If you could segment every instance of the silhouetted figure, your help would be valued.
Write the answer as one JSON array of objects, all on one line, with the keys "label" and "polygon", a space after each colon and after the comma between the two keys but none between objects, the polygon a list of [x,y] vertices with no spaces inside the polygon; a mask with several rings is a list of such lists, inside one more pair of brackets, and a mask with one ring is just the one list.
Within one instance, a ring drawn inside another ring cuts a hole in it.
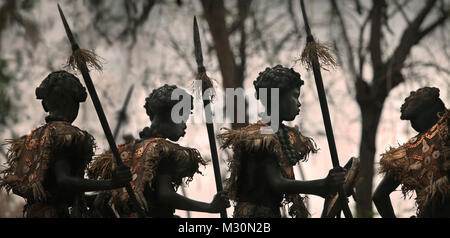
[{"label": "silhouetted figure", "polygon": [[373,200],[380,215],[384,218],[392,218],[396,216],[390,200],[389,196],[401,183],[402,187],[402,191],[405,196],[410,192],[416,192],[417,217],[422,218],[450,217],[450,186],[448,180],[448,175],[450,167],[450,162],[449,111],[439,97],[439,88],[425,87],[413,92],[406,98],[404,103],[401,107],[401,119],[410,121],[411,125],[419,134],[412,138],[406,143],[396,148],[393,148],[383,154],[380,160],[381,172],[386,174],[378,186],[373,196]]},{"label": "silhouetted figure", "polygon": [[290,204],[289,214],[293,217],[302,218],[308,217],[309,213],[304,204],[304,198],[299,193],[316,195],[326,197],[336,193],[339,186],[343,184],[345,173],[341,170],[331,170],[326,178],[308,181],[299,181],[294,178],[293,166],[300,161],[306,161],[310,153],[316,153],[317,151],[314,141],[300,132],[297,127],[284,126],[283,121],[292,121],[299,114],[301,105],[298,99],[301,87],[304,83],[299,74],[292,69],[286,68],[278,65],[272,68],[266,68],[253,83],[255,87],[258,99],[261,101],[259,88],[267,88],[267,100],[262,100],[268,116],[274,111],[271,105],[271,89],[279,87],[279,130],[275,133],[262,133],[262,128],[269,125],[260,122],[235,130],[228,130],[219,136],[223,141],[222,148],[232,147],[234,154],[230,161],[230,176],[227,180],[226,189],[230,197],[236,204],[233,217],[238,218],[246,218],[267,217],[276,218],[280,217],[280,207],[284,204]]},{"label": "silhouetted figure", "polygon": [[77,117],[80,103],[85,101],[87,97],[86,90],[75,76],[65,71],[57,71],[48,75],[36,90],[37,99],[41,99],[43,108],[49,115],[45,118],[46,124],[33,130],[30,134],[8,142],[10,146],[8,156],[8,168],[2,172],[2,177],[0,181],[0,186],[24,198],[26,202],[24,209],[24,217],[31,218],[52,218],[85,217],[87,213],[84,196],[84,192],[104,190],[123,187],[131,180],[131,175],[127,168],[123,167],[117,168],[109,179],[101,180],[92,180],[84,179],[84,172],[94,153],[95,144],[94,139],[89,133],[76,127],[71,124]]},{"label": "silhouetted figure", "polygon": [[[141,206],[149,217],[158,218],[165,218],[174,217],[175,209],[214,213],[218,213],[223,209],[230,206],[226,194],[222,193],[217,194],[211,203],[206,203],[189,199],[177,193],[177,188],[184,182],[191,182],[195,173],[200,173],[199,166],[206,164],[197,149],[181,146],[170,141],[176,141],[185,135],[186,123],[192,107],[192,96],[185,92],[184,96],[188,97],[191,101],[191,107],[181,123],[175,123],[171,117],[172,108],[181,100],[171,100],[172,92],[178,87],[166,85],[154,90],[146,99],[145,108],[151,122],[151,127],[146,127],[139,133],[140,139],[117,147],[124,163],[129,166],[132,174],[132,187]],[[98,206],[101,210],[105,204],[109,205],[118,217],[138,217],[128,204],[128,194],[122,189],[110,191],[109,196],[104,195],[104,201],[98,201]],[[89,170],[89,176],[95,178],[108,178],[113,167],[111,151],[96,158]],[[109,216],[106,212],[99,216]]]}]

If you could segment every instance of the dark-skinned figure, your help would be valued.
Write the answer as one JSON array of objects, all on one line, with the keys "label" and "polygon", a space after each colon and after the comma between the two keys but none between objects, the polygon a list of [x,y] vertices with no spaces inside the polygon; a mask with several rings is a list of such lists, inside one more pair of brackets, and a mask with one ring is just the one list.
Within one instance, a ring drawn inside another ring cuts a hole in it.
[{"label": "dark-skinned figure", "polygon": [[[303,135],[297,127],[284,126],[283,121],[293,121],[300,111],[300,105],[299,98],[301,87],[304,83],[299,74],[292,69],[278,65],[261,72],[253,83],[256,90],[257,99],[261,101],[266,109],[267,116],[274,111],[271,105],[271,89],[279,88],[279,129],[274,133],[262,133],[263,128],[268,128],[268,124],[260,122],[235,130],[226,129],[219,137],[223,143],[222,148],[230,147],[233,151],[233,156],[229,162],[230,177],[226,180],[226,189],[230,198],[235,203],[234,218],[281,218],[280,207],[284,204],[290,204],[289,215],[296,218],[306,218],[310,215],[304,204],[304,198],[300,194],[311,194],[320,196],[324,198],[336,193],[338,187],[344,183],[345,172],[339,169],[331,170],[326,178],[322,179],[306,181],[295,180],[293,166],[300,161],[305,161],[311,153],[316,153],[317,149],[313,140]],[[259,89],[267,88],[267,100],[262,100]]]},{"label": "dark-skinned figure", "polygon": [[[171,96],[174,90],[182,90],[176,86],[167,84],[154,90],[146,99],[144,107],[152,125],[144,128],[139,134],[140,138],[129,143],[117,146],[121,157],[125,164],[129,166],[132,174],[132,187],[138,201],[148,217],[157,218],[167,218],[176,217],[174,214],[176,209],[211,213],[218,213],[223,209],[230,206],[227,196],[225,192],[216,194],[211,203],[207,203],[190,199],[177,193],[177,188],[184,183],[191,182],[195,173],[201,173],[198,167],[206,165],[198,150],[194,148],[184,147],[174,143],[185,135],[186,123],[193,108],[193,97],[184,90],[183,97],[188,97],[191,101],[191,106],[187,114],[180,111],[180,115],[184,119],[180,122],[174,122],[171,109],[183,99],[172,100]],[[105,195],[104,201],[97,202],[96,207],[101,208],[108,205],[117,217],[123,218],[136,217],[136,213],[128,206],[128,194],[122,189],[109,191],[109,195]],[[106,178],[110,176],[113,165],[111,152],[107,152],[94,159],[93,163],[89,170],[89,176],[93,178]],[[104,211],[100,216],[109,216]]]},{"label": "dark-skinned figure", "polygon": [[416,193],[415,202],[417,206],[416,217],[421,218],[437,218],[450,217],[450,186],[448,179],[450,168],[450,146],[449,121],[450,113],[443,102],[439,97],[439,89],[434,87],[424,87],[410,93],[401,106],[401,120],[410,120],[411,127],[419,133],[404,144],[389,150],[383,154],[380,160],[380,172],[384,174],[373,195],[373,201],[381,217],[386,218],[392,218],[396,217],[389,195],[400,185],[402,192],[405,197],[412,192]]},{"label": "dark-skinned figure", "polygon": [[28,135],[23,136],[18,139],[8,141],[9,148],[7,168],[1,172],[0,187],[26,199],[26,204],[23,211],[26,218],[79,218],[88,216],[84,192],[99,191],[123,187],[131,181],[131,174],[126,167],[118,167],[109,179],[101,180],[84,179],[86,169],[94,154],[95,144],[94,138],[87,132],[72,125],[78,114],[79,104],[85,101],[87,97],[86,91],[76,76],[65,71],[57,71],[49,74],[35,91],[37,99],[42,100],[42,106],[49,114],[45,119],[46,123],[42,126],[35,129]]}]

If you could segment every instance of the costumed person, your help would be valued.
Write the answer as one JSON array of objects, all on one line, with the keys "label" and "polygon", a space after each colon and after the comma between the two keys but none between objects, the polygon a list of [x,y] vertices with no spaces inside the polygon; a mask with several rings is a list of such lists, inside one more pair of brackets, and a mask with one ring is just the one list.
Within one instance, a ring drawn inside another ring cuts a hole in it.
[{"label": "costumed person", "polygon": [[450,114],[444,103],[439,97],[439,89],[434,87],[424,87],[410,93],[401,107],[401,120],[409,120],[413,129],[419,133],[406,143],[396,148],[392,148],[383,154],[380,160],[380,172],[385,174],[374,193],[373,200],[381,217],[386,218],[392,218],[396,217],[389,195],[400,185],[402,192],[405,197],[408,193],[415,192],[416,196],[415,200],[417,207],[416,215],[420,218],[437,218],[450,217],[450,186],[448,180],[450,168],[450,151],[449,120]]},{"label": "costumed person", "polygon": [[[183,97],[189,97],[191,104],[188,114],[179,110],[183,120],[176,124],[171,117],[173,107],[182,100],[172,100],[171,96],[175,89],[182,90],[173,85],[165,85],[156,89],[147,97],[144,107],[152,125],[144,128],[139,134],[140,139],[118,146],[119,153],[124,163],[129,166],[132,174],[132,180],[131,185],[139,203],[145,212],[147,216],[154,218],[167,218],[174,217],[175,209],[212,213],[218,213],[223,209],[230,206],[225,192],[216,194],[210,204],[190,199],[181,195],[176,192],[177,188],[184,182],[188,184],[196,173],[201,173],[198,167],[206,165],[198,150],[194,148],[184,147],[174,143],[185,135],[186,122],[193,107],[193,97],[183,90]],[[97,201],[95,206],[101,210],[105,205],[110,207],[116,217],[137,217],[136,213],[128,204],[128,195],[124,189],[111,190],[108,195],[103,195],[103,201]],[[95,158],[88,175],[92,178],[109,178],[114,165],[110,151]],[[99,213],[104,217],[111,213]]]},{"label": "costumed person", "polygon": [[95,143],[93,137],[87,132],[72,125],[78,114],[80,103],[85,101],[87,97],[86,91],[76,76],[65,71],[57,71],[49,74],[35,91],[37,99],[41,99],[43,108],[49,115],[45,118],[46,124],[35,129],[28,135],[23,136],[18,139],[8,141],[9,146],[7,168],[1,172],[0,187],[23,198],[27,201],[23,211],[26,218],[53,218],[86,217],[87,210],[84,196],[84,192],[105,190],[123,187],[131,181],[131,174],[126,166],[117,168],[109,179],[101,180],[84,179],[85,171],[94,154]]},{"label": "costumed person", "polygon": [[[285,204],[290,205],[289,214],[295,218],[305,218],[310,215],[304,203],[304,198],[300,194],[311,194],[326,197],[337,192],[338,187],[344,183],[345,171],[338,169],[330,170],[328,176],[323,179],[304,181],[295,180],[293,166],[299,162],[307,160],[309,154],[318,152],[316,146],[312,139],[303,135],[297,127],[284,126],[283,121],[293,121],[300,111],[299,95],[301,87],[304,83],[299,74],[292,69],[278,65],[272,68],[266,68],[253,83],[256,90],[256,98],[262,101],[268,115],[274,111],[270,101],[271,97],[271,89],[279,88],[279,129],[274,133],[262,133],[263,126],[267,129],[268,125],[260,122],[235,130],[228,129],[218,137],[223,141],[222,149],[229,147],[233,149],[233,156],[229,162],[230,177],[226,180],[226,189],[230,199],[235,202],[234,218],[281,218],[280,208]],[[262,99],[258,89],[267,88],[267,100]]]}]

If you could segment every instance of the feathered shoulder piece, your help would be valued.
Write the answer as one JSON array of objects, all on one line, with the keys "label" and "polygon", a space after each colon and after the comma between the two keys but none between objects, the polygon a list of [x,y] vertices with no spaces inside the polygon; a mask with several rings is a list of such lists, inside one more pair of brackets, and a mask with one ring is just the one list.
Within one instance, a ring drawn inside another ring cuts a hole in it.
[{"label": "feathered shoulder piece", "polygon": [[62,154],[74,160],[84,169],[90,161],[95,147],[95,142],[93,137],[88,133],[74,126],[67,122],[58,121],[47,124],[32,131],[29,135],[23,136],[14,140],[7,140],[5,145],[9,145],[7,164],[7,168],[0,173],[3,175],[0,179],[0,188],[5,187],[8,192],[11,190],[16,194],[25,198],[37,201],[45,201],[50,194],[45,190],[42,184],[46,177],[48,168],[57,154]]},{"label": "feathered shoulder piece", "polygon": [[[206,165],[206,163],[202,158],[198,150],[193,148],[185,147],[179,145],[162,138],[152,138],[141,141],[136,141],[118,146],[118,150],[121,158],[125,165],[129,167],[132,175],[131,186],[135,193],[138,200],[144,209],[148,211],[149,206],[144,196],[144,191],[147,184],[153,190],[153,181],[156,177],[162,161],[171,159],[169,163],[174,167],[183,167],[182,169],[174,170],[181,174],[173,174],[173,184],[175,188],[182,184],[184,178],[188,178],[186,182],[191,181],[195,173],[200,173],[199,169],[199,165]],[[111,150],[107,152],[95,157],[93,162],[88,170],[88,176],[92,179],[107,179],[111,178],[113,169],[116,167]],[[116,206],[126,206],[129,197],[127,193],[124,189],[117,189],[112,191],[112,199]]]},{"label": "feathered shoulder piece", "polygon": [[[274,133],[270,126],[259,121],[258,123],[252,124],[246,127],[234,130],[227,128],[222,128],[227,131],[217,136],[223,142],[221,148],[232,148],[234,151],[239,150],[243,150],[249,152],[262,152],[275,153],[281,155],[282,153],[282,145],[278,133]],[[295,127],[287,127],[286,125],[289,140],[298,154],[299,160],[305,160],[310,152],[315,153],[318,151],[315,143],[312,138],[302,135],[297,126]]]},{"label": "feathered shoulder piece", "polygon": [[241,149],[250,152],[281,152],[281,146],[277,136],[271,129],[268,125],[260,122],[253,124],[246,127],[237,129],[235,130],[227,128],[223,128],[225,132],[217,136],[223,142],[221,148],[231,148],[234,150]]}]

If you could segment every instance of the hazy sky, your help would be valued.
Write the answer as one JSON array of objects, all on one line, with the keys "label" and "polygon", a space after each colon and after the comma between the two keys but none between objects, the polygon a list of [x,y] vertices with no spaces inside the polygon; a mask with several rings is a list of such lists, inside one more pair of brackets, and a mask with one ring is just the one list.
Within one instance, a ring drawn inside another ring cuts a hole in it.
[{"label": "hazy sky", "polygon": [[[171,40],[175,39],[185,54],[195,63],[192,53],[192,16],[201,14],[202,8],[197,4],[187,3],[183,8],[155,6],[146,24],[142,29],[137,44],[130,54],[127,47],[117,43],[110,46],[96,36],[91,26],[92,16],[81,17],[73,15],[84,10],[80,0],[75,8],[62,6],[69,23],[77,34],[81,47],[95,49],[96,53],[104,58],[104,71],[91,73],[111,128],[116,126],[116,113],[121,106],[129,87],[134,83],[135,89],[128,109],[129,121],[122,127],[121,132],[137,136],[139,131],[150,123],[143,107],[145,99],[154,87],[159,87],[165,83],[176,84],[189,90],[194,79],[189,67],[181,57],[174,52]],[[13,70],[21,80],[10,88],[11,92],[20,94],[18,123],[10,125],[0,136],[2,140],[17,135],[28,134],[31,129],[43,124],[45,115],[40,103],[34,96],[34,90],[50,71],[49,67],[55,70],[61,69],[70,53],[70,49],[56,9],[56,1],[44,1],[28,16],[41,25],[42,41],[35,49],[15,34],[21,30],[14,29],[7,32],[2,40],[3,47],[1,57],[15,61],[19,50],[24,56],[22,68],[12,63]],[[312,75],[301,66],[293,62],[305,44],[302,40],[297,52],[279,52],[281,61],[273,63],[292,67],[302,75],[305,85],[302,89],[302,113],[289,126],[298,125],[307,136],[312,136],[320,149],[319,153],[310,157],[308,161],[302,164],[306,179],[316,179],[325,177],[332,166],[326,139],[314,82]],[[342,68],[322,72],[324,79],[333,82],[332,97],[328,99],[330,103],[330,112],[341,165],[345,164],[350,157],[358,155],[360,138],[360,120],[359,109],[346,88],[346,78]],[[408,96],[410,91],[426,85],[435,86],[441,88],[441,97],[448,107],[449,97],[448,78],[433,71],[423,71],[427,75],[433,75],[433,82],[408,82],[394,89],[386,101],[378,131],[377,146],[377,155],[383,153],[388,147],[403,143],[415,134],[407,122],[400,120],[399,109],[403,99]],[[102,153],[108,147],[90,99],[80,107],[80,113],[74,124],[94,135],[98,145],[97,153]],[[188,197],[208,202],[212,200],[215,188],[212,166],[208,165],[204,171],[204,176],[197,175],[186,190]],[[192,124],[188,125],[186,137],[178,141],[181,145],[198,148],[204,157],[210,157],[207,133],[204,124]],[[222,82],[215,54],[206,54],[206,42],[211,42],[206,21],[200,19],[200,32],[203,44],[205,64],[211,77],[217,80],[217,86]],[[271,66],[256,54],[249,59],[247,74],[244,86],[251,90],[252,82],[265,67]],[[404,201],[399,187],[391,196],[396,213],[407,218],[415,212],[413,199]],[[309,204],[312,217],[319,217],[322,210],[323,199],[310,195]],[[319,4],[310,7],[311,18],[319,22],[322,9]],[[325,43],[329,37],[329,30],[315,30],[317,38]],[[422,49],[414,49],[414,58],[429,57]],[[191,217],[220,217],[216,215],[193,212]],[[443,66],[449,66],[449,59],[437,54]],[[276,13],[284,9],[273,9],[267,17],[276,17]],[[227,154],[222,152],[218,155],[223,162],[227,158]],[[400,18],[397,24],[393,24],[394,31],[402,26]],[[430,48],[434,47],[432,38],[425,40]],[[221,163],[222,173],[226,173],[226,163]],[[26,58],[28,51],[34,52],[32,58]],[[220,128],[228,125],[216,124],[216,133]],[[177,210],[178,215],[184,217],[187,213]],[[374,179],[374,187],[378,184],[380,177]],[[351,198],[350,207],[354,210],[354,202]],[[397,38],[400,33],[394,33],[393,39]],[[228,212],[229,218],[232,213],[231,207]],[[297,169],[295,178],[300,178]]]}]

